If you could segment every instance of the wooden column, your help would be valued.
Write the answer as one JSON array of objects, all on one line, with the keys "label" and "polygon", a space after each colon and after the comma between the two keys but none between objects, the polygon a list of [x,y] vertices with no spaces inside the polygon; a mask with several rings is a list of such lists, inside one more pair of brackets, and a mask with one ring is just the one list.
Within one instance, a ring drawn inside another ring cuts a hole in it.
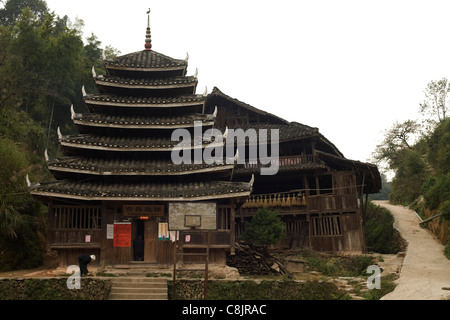
[{"label": "wooden column", "polygon": [[309,248],[312,249],[312,243],[311,239],[312,233],[312,223],[310,217],[309,207],[309,203],[310,199],[309,198],[310,194],[309,190],[309,186],[306,175],[303,176],[305,189],[306,197],[307,205],[306,205],[308,228],[308,236]]},{"label": "wooden column", "polygon": [[231,245],[230,249],[230,253],[231,255],[235,255],[235,200],[233,197],[230,202],[231,203],[230,214],[230,233],[231,231],[230,238],[230,245]]},{"label": "wooden column", "polygon": [[361,242],[361,248],[363,253],[366,253],[365,236],[365,226],[364,207],[363,192],[364,188],[365,178],[365,174],[364,172],[361,185],[360,198],[360,206],[358,211],[359,211],[360,218],[360,222]]}]

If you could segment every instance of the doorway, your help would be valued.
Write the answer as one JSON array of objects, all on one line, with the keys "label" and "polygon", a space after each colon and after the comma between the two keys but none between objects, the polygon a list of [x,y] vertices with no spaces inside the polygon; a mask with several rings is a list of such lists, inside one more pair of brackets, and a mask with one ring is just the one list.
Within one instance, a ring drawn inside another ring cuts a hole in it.
[{"label": "doorway", "polygon": [[137,261],[156,262],[157,240],[157,226],[156,219],[150,219],[146,220],[140,219],[135,221],[135,230],[134,238],[135,240],[133,248],[133,260]]},{"label": "doorway", "polygon": [[134,235],[133,250],[133,260],[136,261],[144,261],[145,245],[145,221],[140,219],[136,221],[136,231]]}]

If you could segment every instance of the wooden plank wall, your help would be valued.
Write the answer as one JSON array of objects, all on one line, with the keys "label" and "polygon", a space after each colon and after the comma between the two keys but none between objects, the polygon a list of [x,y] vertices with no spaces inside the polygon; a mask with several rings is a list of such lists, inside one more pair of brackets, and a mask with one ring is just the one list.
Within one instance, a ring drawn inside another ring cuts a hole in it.
[{"label": "wooden plank wall", "polygon": [[[100,257],[100,249],[96,248],[95,249],[79,248],[70,248],[66,249],[58,249],[58,253],[59,267],[63,268],[67,267],[71,265],[78,265],[78,256],[83,254],[87,254],[91,255],[92,254],[96,255],[96,257]],[[88,266],[88,271],[90,266],[98,266],[100,259],[96,259],[96,260],[91,262]]]},{"label": "wooden plank wall", "polygon": [[341,231],[341,234],[337,235],[323,235],[325,234],[311,236],[311,246],[314,250],[321,251],[326,251],[330,252],[335,251],[362,251],[360,239],[361,235],[359,227],[359,217],[356,213],[354,214],[347,214],[339,215],[339,219]]},{"label": "wooden plank wall", "polygon": [[[306,215],[299,215],[295,217],[283,217],[286,227],[286,238],[279,244],[275,247],[287,247],[292,249],[299,248],[310,248],[309,238],[311,241],[311,248],[314,250],[327,252],[348,251],[361,251],[361,235],[359,225],[359,217],[357,213],[348,213],[346,214],[311,215],[310,221],[307,221]],[[237,219],[236,222],[236,238],[239,239],[244,231],[244,223]],[[311,237],[309,237],[309,225],[311,222]]]}]

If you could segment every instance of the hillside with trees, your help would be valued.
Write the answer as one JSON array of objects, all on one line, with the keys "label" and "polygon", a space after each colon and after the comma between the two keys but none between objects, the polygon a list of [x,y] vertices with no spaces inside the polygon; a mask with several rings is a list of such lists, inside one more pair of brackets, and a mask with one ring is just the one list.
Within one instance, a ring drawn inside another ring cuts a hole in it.
[{"label": "hillside with trees", "polygon": [[385,134],[384,139],[377,147],[374,153],[374,159],[383,169],[393,171],[395,175],[392,181],[389,199],[391,203],[396,204],[408,205],[425,219],[440,214],[437,218],[426,224],[446,246],[446,256],[450,258],[449,230],[450,210],[450,119],[448,115],[450,100],[450,84],[446,78],[436,81],[431,81],[424,90],[424,100],[420,105],[419,112],[422,117],[422,121],[408,120],[401,123],[396,122]]},{"label": "hillside with trees", "polygon": [[44,152],[47,148],[51,154],[58,154],[56,127],[60,126],[64,132],[75,132],[70,119],[70,105],[84,106],[81,89],[84,84],[91,93],[95,91],[90,70],[94,65],[99,71],[103,70],[102,50],[108,58],[119,53],[112,47],[101,48],[101,43],[93,33],[84,41],[82,32],[83,20],[70,21],[67,16],[61,17],[51,11],[44,0],[7,0],[0,3],[0,182],[0,263],[0,271],[22,268],[32,268],[42,264],[46,247],[46,208],[32,198],[27,191],[26,178],[27,173],[32,181],[50,181],[52,177],[45,168]]}]

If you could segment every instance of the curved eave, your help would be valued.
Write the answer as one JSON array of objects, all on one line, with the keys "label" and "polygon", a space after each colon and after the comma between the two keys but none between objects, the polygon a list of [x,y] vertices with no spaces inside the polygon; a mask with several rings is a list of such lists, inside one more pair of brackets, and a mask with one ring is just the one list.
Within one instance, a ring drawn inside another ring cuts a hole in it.
[{"label": "curved eave", "polygon": [[155,72],[176,71],[183,71],[183,73],[185,73],[187,68],[187,65],[177,66],[172,66],[150,67],[142,67],[124,66],[120,66],[109,64],[107,62],[103,64],[107,70],[120,70],[136,72]]},{"label": "curved eave", "polygon": [[96,143],[89,144],[69,142],[64,141],[60,140],[61,147],[80,149],[96,150],[105,151],[129,152],[140,151],[146,152],[151,151],[166,151],[164,152],[172,151],[176,148],[179,147],[179,150],[187,150],[202,149],[208,147],[223,147],[225,143],[205,144],[194,146],[190,145],[182,146],[178,146],[177,144],[172,145],[152,146],[145,145],[135,146],[120,146],[115,144],[105,143]]},{"label": "curved eave", "polygon": [[186,82],[182,81],[178,83],[158,83],[154,84],[141,82],[129,83],[128,81],[122,82],[106,81],[98,77],[94,79],[96,84],[99,86],[119,88],[130,89],[142,89],[152,91],[150,90],[173,89],[196,88],[198,81],[195,77],[193,80]]},{"label": "curved eave", "polygon": [[189,201],[200,201],[218,199],[222,199],[242,197],[246,197],[250,195],[252,191],[247,191],[214,195],[197,196],[189,197],[160,197],[138,196],[134,197],[128,196],[120,197],[122,196],[93,196],[73,194],[65,194],[53,192],[37,191],[30,190],[30,194],[34,196],[53,198],[58,198],[78,200],[93,201],[101,201],[105,200],[112,201],[178,201],[182,202]]},{"label": "curved eave", "polygon": [[248,196],[252,193],[254,178],[248,183],[242,182],[217,182],[198,187],[185,185],[180,187],[175,184],[160,185],[134,184],[107,184],[85,183],[65,181],[59,181],[42,184],[29,185],[29,191],[33,196],[53,198],[58,198],[95,201],[109,200],[112,201],[196,201],[242,197]]},{"label": "curved eave", "polygon": [[214,166],[203,168],[188,170],[176,170],[176,168],[169,170],[142,170],[130,168],[126,169],[108,170],[103,171],[95,169],[81,168],[75,168],[52,165],[53,164],[47,164],[48,169],[51,171],[57,172],[74,173],[91,175],[104,176],[169,176],[167,175],[176,176],[181,176],[186,175],[206,173],[217,172],[223,172],[231,170],[234,168],[234,164],[228,165],[224,165]]},{"label": "curved eave", "polygon": [[[157,124],[137,123],[139,124],[129,123],[125,124],[119,123],[109,123],[103,122],[85,121],[76,119],[72,119],[75,125],[90,127],[114,128],[123,129],[174,129],[189,128],[194,127],[194,123],[165,124]],[[214,120],[209,120],[211,121],[206,121],[202,122],[202,126],[214,126],[215,122]]]},{"label": "curved eave", "polygon": [[181,102],[159,103],[132,103],[112,101],[103,101],[93,100],[85,97],[85,103],[89,105],[111,106],[112,107],[136,108],[170,108],[185,107],[189,107],[204,106],[205,101],[191,101]]}]

